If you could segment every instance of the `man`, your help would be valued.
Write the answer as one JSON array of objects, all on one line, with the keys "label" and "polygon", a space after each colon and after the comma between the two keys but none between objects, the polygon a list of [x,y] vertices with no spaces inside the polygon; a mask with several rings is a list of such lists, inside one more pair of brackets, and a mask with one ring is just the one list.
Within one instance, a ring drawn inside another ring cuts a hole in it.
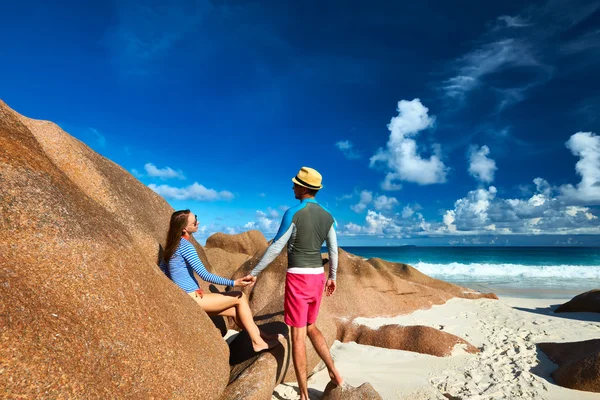
[{"label": "man", "polygon": [[[306,353],[306,335],[310,338],[313,346],[327,367],[331,379],[334,384],[340,385],[344,382],[334,364],[324,337],[315,324],[318,314],[324,287],[327,296],[333,295],[336,289],[336,276],[338,260],[337,238],[335,230],[336,222],[329,212],[318,204],[315,197],[321,187],[322,177],[316,170],[303,166],[296,177],[292,178],[295,198],[301,201],[300,204],[286,211],[277,234],[261,260],[250,274],[255,277],[275,259],[287,242],[288,254],[288,268],[286,276],[284,307],[285,323],[291,327],[293,361],[300,392],[301,400],[308,400]],[[326,282],[320,250],[324,240],[327,244],[329,256],[329,276]]]}]

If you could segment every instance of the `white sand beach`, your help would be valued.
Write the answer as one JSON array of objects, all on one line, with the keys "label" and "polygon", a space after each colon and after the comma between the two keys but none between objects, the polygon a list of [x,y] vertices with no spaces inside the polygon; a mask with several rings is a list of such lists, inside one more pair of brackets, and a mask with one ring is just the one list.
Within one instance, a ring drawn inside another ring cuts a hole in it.
[{"label": "white sand beach", "polygon": [[[443,358],[399,350],[393,350],[336,341],[332,347],[332,354],[338,368],[348,384],[358,386],[364,382],[370,382],[384,399],[448,399],[444,394],[463,399],[600,399],[600,394],[567,389],[554,384],[549,374],[557,367],[535,345],[540,342],[570,342],[600,338],[600,314],[590,313],[553,313],[553,308],[571,299],[542,299],[503,297],[499,301],[486,299],[474,300],[453,298],[445,304],[392,318],[356,319],[354,323],[363,324],[375,329],[381,326],[390,324],[431,326],[463,338],[479,348],[481,352],[477,354],[469,354],[456,347],[452,356]],[[311,399],[319,399],[330,378],[321,362],[309,380]],[[296,384],[280,384],[275,389],[272,400],[297,399]]]}]

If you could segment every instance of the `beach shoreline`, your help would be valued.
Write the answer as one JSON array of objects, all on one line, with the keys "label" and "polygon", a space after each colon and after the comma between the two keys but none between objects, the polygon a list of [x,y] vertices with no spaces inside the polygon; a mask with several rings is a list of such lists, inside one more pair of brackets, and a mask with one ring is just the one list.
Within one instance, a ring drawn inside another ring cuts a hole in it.
[{"label": "beach shoreline", "polygon": [[[457,346],[451,357],[438,357],[406,351],[385,349],[357,344],[335,342],[331,350],[337,366],[348,384],[356,387],[369,381],[384,399],[448,399],[444,395],[467,399],[573,399],[600,399],[600,393],[583,392],[556,386],[549,374],[557,368],[535,344],[542,342],[569,342],[597,339],[600,335],[600,313],[553,313],[555,307],[571,299],[571,296],[562,298],[548,297],[527,297],[500,296],[499,300],[482,299],[472,300],[455,298],[429,309],[389,318],[357,318],[354,322],[375,329],[384,325],[425,325],[456,335],[468,341],[481,350],[479,354],[468,354]],[[319,399],[329,379],[321,362],[315,369],[308,382],[312,399]],[[291,382],[276,386],[272,399],[297,399],[296,385]]]}]

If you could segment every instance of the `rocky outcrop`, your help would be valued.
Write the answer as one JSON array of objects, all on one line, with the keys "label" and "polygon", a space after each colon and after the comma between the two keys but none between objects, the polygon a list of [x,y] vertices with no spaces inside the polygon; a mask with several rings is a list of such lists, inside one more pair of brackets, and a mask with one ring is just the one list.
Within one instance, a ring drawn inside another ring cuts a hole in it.
[{"label": "rocky outcrop", "polygon": [[576,296],[568,302],[559,306],[555,311],[555,313],[568,312],[600,312],[600,290],[596,289],[581,294]]},{"label": "rocky outcrop", "polygon": [[337,386],[330,382],[326,387],[322,397],[323,400],[381,400],[382,398],[375,390],[370,383],[364,383],[356,388],[344,383],[342,386]]},{"label": "rocky outcrop", "polygon": [[339,325],[337,339],[343,342],[355,342],[359,344],[374,346],[384,348],[409,351],[441,357],[451,356],[453,349],[460,344],[467,353],[476,353],[480,350],[463,339],[449,333],[441,331],[432,327],[424,326],[412,326],[386,325],[375,330],[363,325],[349,323]]},{"label": "rocky outcrop", "polygon": [[242,253],[231,253],[219,248],[210,248],[204,250],[209,263],[213,269],[212,272],[220,276],[227,277],[231,277],[240,267],[242,265],[252,257]]},{"label": "rocky outcrop", "polygon": [[[449,299],[455,297],[455,293],[470,292],[470,296],[486,297],[486,295],[450,284],[436,288],[401,278],[383,261],[376,266],[340,249],[338,277],[337,278],[338,289],[334,295],[323,299],[317,325],[324,335],[327,342],[331,347],[335,338],[339,339],[338,326],[339,321],[351,320],[358,316],[368,317],[389,316],[409,313],[418,309],[430,308],[432,305],[445,303]],[[261,274],[250,296],[250,304],[258,324],[271,323],[283,323],[283,297],[287,264],[287,255],[283,253]],[[279,367],[283,372],[283,381],[296,381],[287,346],[284,346],[285,355]],[[261,258],[262,254],[258,254],[249,260],[235,273],[234,277],[242,276],[250,272]],[[312,370],[321,360],[307,340],[307,359],[308,371]],[[436,350],[441,354],[441,349]],[[418,330],[412,332],[422,332]]]},{"label": "rocky outcrop", "polygon": [[585,391],[600,392],[600,339],[587,340],[589,341],[560,343],[539,343],[538,347],[559,367],[552,373],[552,377],[558,385],[569,388]]},{"label": "rocky outcrop", "polygon": [[167,203],[120,167],[97,154],[50,122],[30,120],[19,115],[0,102],[0,291],[0,385],[6,398],[218,398],[225,388],[229,378],[228,348],[209,318],[191,299],[164,276],[156,266],[159,243],[163,241],[172,209]]},{"label": "rocky outcrop", "polygon": [[268,245],[267,241],[261,232],[256,230],[252,230],[241,233],[232,235],[223,233],[216,233],[212,235],[207,239],[205,247],[208,249],[219,248],[234,254],[238,253],[252,256],[257,252],[264,252]]},{"label": "rocky outcrop", "polygon": [[451,294],[456,297],[471,299],[484,298],[499,299],[494,293],[482,293],[437,279],[427,276],[408,264],[390,262],[377,258],[370,258],[368,263],[381,270],[386,270],[403,279],[411,282],[418,283],[431,288],[441,290]]}]

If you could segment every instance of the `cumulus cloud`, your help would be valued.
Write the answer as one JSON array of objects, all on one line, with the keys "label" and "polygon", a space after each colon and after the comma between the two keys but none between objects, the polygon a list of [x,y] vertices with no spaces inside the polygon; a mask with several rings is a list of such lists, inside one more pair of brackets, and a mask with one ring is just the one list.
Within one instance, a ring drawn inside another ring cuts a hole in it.
[{"label": "cumulus cloud", "polygon": [[162,180],[171,179],[175,179],[173,178],[184,180],[185,176],[181,170],[176,171],[169,167],[162,168],[158,168],[151,163],[147,163],[143,166],[148,176],[158,178]]},{"label": "cumulus cloud", "polygon": [[379,211],[391,211],[397,204],[398,206],[398,201],[396,198],[392,197],[388,197],[384,195],[382,195],[375,198],[373,204],[374,208]]},{"label": "cumulus cloud", "polygon": [[353,211],[357,213],[361,213],[365,211],[367,207],[367,206],[373,199],[373,197],[372,192],[364,190],[360,193],[360,198],[359,203],[355,204],[350,207]]},{"label": "cumulus cloud", "polygon": [[398,104],[398,116],[392,118],[388,128],[391,133],[385,149],[380,148],[375,155],[370,158],[370,167],[382,165],[388,170],[386,177],[381,186],[383,190],[397,190],[401,187],[398,181],[405,181],[417,183],[423,185],[445,182],[448,169],[441,160],[441,148],[437,144],[432,147],[433,153],[428,159],[421,156],[421,150],[414,139],[420,132],[433,126],[435,118],[428,115],[428,108],[423,105],[418,98],[411,101],[402,100]]},{"label": "cumulus cloud", "polygon": [[152,184],[148,185],[149,188],[166,199],[183,200],[214,201],[223,200],[229,201],[233,199],[234,195],[229,191],[215,191],[217,190],[207,188],[203,185],[196,182],[189,186],[181,188],[174,187],[167,185],[158,185]]},{"label": "cumulus cloud", "polygon": [[414,215],[416,213],[410,205],[406,205],[403,209],[401,214],[402,216],[402,218],[408,218]]},{"label": "cumulus cloud", "polygon": [[488,158],[490,151],[488,147],[484,145],[480,149],[476,144],[469,147],[469,160],[470,164],[468,170],[470,174],[478,180],[488,184],[494,181],[494,174],[497,168],[494,160]]},{"label": "cumulus cloud", "polygon": [[359,152],[354,149],[354,147],[353,143],[348,140],[343,140],[345,141],[338,141],[335,145],[344,155],[347,159],[359,159],[361,156]]},{"label": "cumulus cloud", "polygon": [[361,233],[362,231],[362,227],[359,225],[351,222],[343,226],[345,227],[346,234],[353,235],[355,235]]},{"label": "cumulus cloud", "polygon": [[562,199],[571,203],[578,203],[592,205],[600,205],[600,137],[590,132],[578,132],[570,137],[566,144],[567,148],[576,156],[580,158],[575,167],[577,174],[581,176],[581,181],[575,186],[569,184],[561,187]]},{"label": "cumulus cloud", "polygon": [[[470,191],[462,198],[455,201],[452,208],[444,211],[441,220],[427,221],[419,211],[421,207],[417,204],[404,206],[401,212],[393,214],[368,210],[363,224],[352,223],[346,224],[340,232],[341,235],[359,235],[392,238],[428,236],[464,236],[493,235],[497,237],[503,235],[600,235],[600,221],[598,209],[590,207],[600,205],[600,137],[590,132],[578,132],[570,137],[565,146],[579,159],[576,164],[576,170],[582,180],[576,185],[554,186],[541,177],[533,179],[533,190],[519,191],[521,198],[500,198],[496,186],[482,187]],[[491,177],[485,173],[493,170],[488,163],[483,162],[484,167],[472,171],[481,177]],[[484,147],[472,150],[471,154],[487,159],[488,151]],[[378,197],[372,197],[366,204],[375,206]],[[382,205],[389,203],[382,200]],[[457,243],[468,244],[459,240]]]},{"label": "cumulus cloud", "polygon": [[397,233],[399,230],[397,226],[394,222],[393,218],[384,216],[382,213],[378,213],[372,210],[369,210],[365,219],[366,223],[365,227],[363,227],[363,232],[373,235],[381,235],[387,233]]},{"label": "cumulus cloud", "polygon": [[497,190],[493,185],[488,189],[479,189],[469,192],[466,197],[456,201],[454,209],[446,211],[443,220],[449,231],[454,233],[458,229],[464,230],[465,228],[468,230],[475,228],[481,228],[488,224],[488,212],[491,202],[496,196]]},{"label": "cumulus cloud", "polygon": [[250,221],[243,226],[244,230],[253,229],[259,230],[263,232],[263,234],[272,234],[276,233],[279,227],[280,223],[280,214],[274,209],[268,208],[266,212],[259,210],[256,211],[255,216],[255,221]]}]

